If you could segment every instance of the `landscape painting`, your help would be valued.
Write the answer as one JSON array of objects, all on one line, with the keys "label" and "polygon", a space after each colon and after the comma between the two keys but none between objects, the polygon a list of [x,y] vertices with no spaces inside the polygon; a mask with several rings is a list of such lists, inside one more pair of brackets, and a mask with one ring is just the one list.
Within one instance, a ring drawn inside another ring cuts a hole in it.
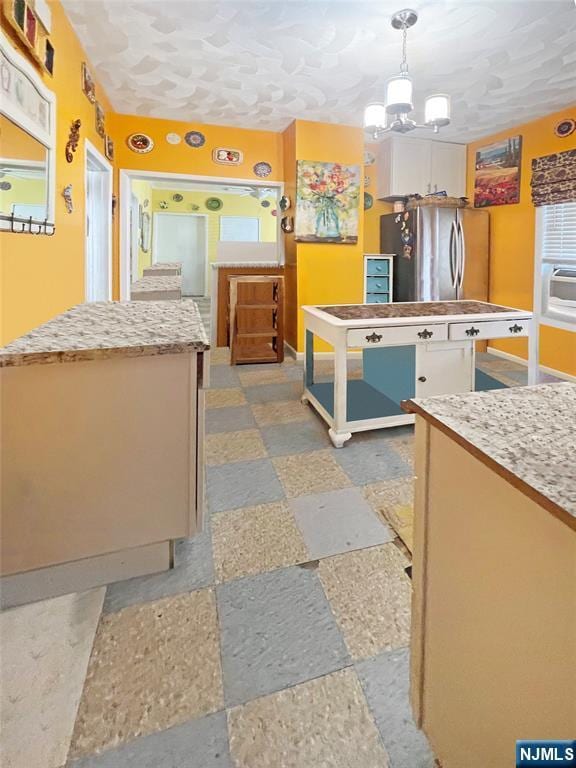
[{"label": "landscape painting", "polygon": [[359,203],[360,181],[360,166],[327,162],[297,161],[296,221],[295,228],[295,240],[305,242],[356,244],[358,240]]},{"label": "landscape painting", "polygon": [[522,136],[515,136],[479,149],[476,154],[475,171],[474,207],[479,208],[483,207],[518,203],[520,198],[520,177]]}]

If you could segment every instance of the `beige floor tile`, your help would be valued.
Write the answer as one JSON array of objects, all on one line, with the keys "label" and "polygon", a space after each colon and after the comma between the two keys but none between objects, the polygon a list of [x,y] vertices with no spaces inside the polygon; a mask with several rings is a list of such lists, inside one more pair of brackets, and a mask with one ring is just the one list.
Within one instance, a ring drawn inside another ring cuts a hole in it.
[{"label": "beige floor tile", "polygon": [[320,493],[351,486],[352,484],[347,476],[328,450],[321,450],[302,454],[278,457],[272,459],[278,475],[283,485],[288,498],[309,494]]},{"label": "beige floor tile", "polygon": [[266,370],[252,371],[245,371],[239,370],[239,378],[243,387],[277,383],[285,383],[289,380],[284,369],[280,365],[272,364]]},{"label": "beige floor tile", "polygon": [[223,700],[218,627],[214,594],[210,588],[126,608],[119,612],[103,616],[98,629],[74,732],[70,756],[75,757],[101,751],[131,740],[221,709]]},{"label": "beige floor tile", "polygon": [[370,713],[355,671],[348,668],[253,701],[230,711],[228,715],[231,754],[236,768],[386,768],[389,764]]},{"label": "beige floor tile", "polygon": [[308,558],[307,551],[300,533],[286,503],[278,502],[216,514],[212,518],[212,534],[215,570],[219,582],[272,570],[279,567],[305,562]]},{"label": "beige floor tile", "polygon": [[408,561],[394,544],[390,543],[377,547],[352,552],[321,560],[319,564],[319,575],[337,621],[343,633],[349,652],[355,660],[373,656],[382,651],[400,648],[409,643],[411,584],[404,570]]},{"label": "beige floor tile", "polygon": [[225,388],[221,389],[208,389],[206,392],[206,408],[215,408],[232,406],[245,405],[246,401],[243,391],[239,388]]},{"label": "beige floor tile", "polygon": [[371,484],[363,487],[362,491],[364,496],[375,512],[387,522],[394,509],[399,505],[412,505],[414,494],[414,482],[413,478],[399,478]]},{"label": "beige floor tile", "polygon": [[303,404],[298,401],[279,401],[277,402],[271,402],[254,404],[251,406],[254,416],[259,427],[307,420],[313,417],[309,406]]},{"label": "beige floor tile", "polygon": [[226,347],[215,347],[210,350],[210,361],[212,365],[226,364],[230,364],[230,348]]},{"label": "beige floor tile", "polygon": [[3,611],[0,615],[0,731],[1,735],[0,762],[3,768],[56,768],[65,763],[93,643],[102,607],[105,590],[101,588],[82,593],[75,593]]},{"label": "beige floor tile", "polygon": [[213,466],[238,461],[243,461],[267,457],[267,452],[259,431],[255,429],[213,434],[207,435],[205,439],[206,461],[207,465]]}]

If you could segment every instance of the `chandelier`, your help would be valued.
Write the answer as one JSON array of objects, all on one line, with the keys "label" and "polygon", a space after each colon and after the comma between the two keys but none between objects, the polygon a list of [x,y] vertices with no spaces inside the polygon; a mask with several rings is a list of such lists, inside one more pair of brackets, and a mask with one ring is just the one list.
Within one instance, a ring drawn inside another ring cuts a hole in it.
[{"label": "chandelier", "polygon": [[407,30],[416,23],[418,16],[414,10],[406,9],[393,14],[391,21],[392,28],[402,30],[403,37],[402,58],[399,74],[389,79],[386,88],[386,103],[377,102],[367,105],[364,115],[364,126],[374,139],[378,139],[380,135],[392,131],[402,133],[406,133],[417,128],[432,128],[436,134],[440,127],[450,124],[450,97],[445,94],[432,94],[425,99],[425,123],[420,125],[410,118],[409,114],[414,108],[412,98],[413,83],[408,73],[407,54]]}]

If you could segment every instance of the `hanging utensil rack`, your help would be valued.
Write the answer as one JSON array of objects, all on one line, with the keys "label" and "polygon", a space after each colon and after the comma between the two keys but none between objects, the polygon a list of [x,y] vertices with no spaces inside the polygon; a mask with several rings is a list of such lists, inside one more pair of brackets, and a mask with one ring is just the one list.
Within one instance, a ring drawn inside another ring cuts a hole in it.
[{"label": "hanging utensil rack", "polygon": [[0,214],[0,222],[8,222],[9,226],[4,226],[0,224],[0,231],[38,235],[44,235],[51,236],[55,234],[55,224],[47,221],[49,220],[38,220],[31,217],[18,217],[13,214]]}]

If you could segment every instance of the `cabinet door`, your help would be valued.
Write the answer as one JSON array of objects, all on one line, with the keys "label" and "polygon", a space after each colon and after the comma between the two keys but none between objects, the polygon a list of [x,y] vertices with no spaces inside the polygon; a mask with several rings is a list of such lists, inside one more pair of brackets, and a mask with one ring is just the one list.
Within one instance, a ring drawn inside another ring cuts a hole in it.
[{"label": "cabinet door", "polygon": [[459,197],[466,195],[466,145],[433,141],[431,143],[430,174],[431,192],[441,191],[445,190],[449,196]]},{"label": "cabinet door", "polygon": [[422,397],[473,391],[473,348],[471,343],[432,343],[416,345],[416,397]]},{"label": "cabinet door", "polygon": [[430,141],[421,139],[409,138],[402,136],[393,136],[384,140],[380,149],[378,162],[377,195],[379,199],[395,196],[404,196],[415,193],[423,195],[427,193],[430,180]]}]

